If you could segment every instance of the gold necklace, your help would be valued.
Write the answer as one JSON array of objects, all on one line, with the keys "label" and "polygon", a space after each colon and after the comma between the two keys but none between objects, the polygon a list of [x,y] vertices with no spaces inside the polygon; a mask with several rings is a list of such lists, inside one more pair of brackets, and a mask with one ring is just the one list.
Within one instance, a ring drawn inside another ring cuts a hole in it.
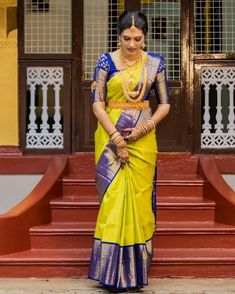
[{"label": "gold necklace", "polygon": [[128,88],[126,84],[126,81],[123,70],[120,71],[121,82],[123,90],[124,95],[129,102],[139,102],[144,97],[146,89],[147,83],[147,68],[144,64],[143,83],[143,85],[141,91],[140,90],[141,83],[139,82],[138,90],[136,91],[128,91]]},{"label": "gold necklace", "polygon": [[130,78],[128,80],[128,86],[130,89],[133,85],[134,81],[134,75],[137,69],[137,66],[140,61],[142,61],[142,55],[140,51],[140,53],[136,59],[136,61],[132,64],[131,65],[129,64],[128,63],[121,49],[120,51],[120,57],[122,65],[122,69],[126,69],[130,76]]},{"label": "gold necklace", "polygon": [[122,50],[120,50],[121,59],[124,64],[128,67],[131,67],[137,64],[142,58],[141,50],[140,52],[137,57],[138,58],[129,59],[129,61],[135,61],[134,63],[130,64],[128,62],[128,58],[125,57]]}]

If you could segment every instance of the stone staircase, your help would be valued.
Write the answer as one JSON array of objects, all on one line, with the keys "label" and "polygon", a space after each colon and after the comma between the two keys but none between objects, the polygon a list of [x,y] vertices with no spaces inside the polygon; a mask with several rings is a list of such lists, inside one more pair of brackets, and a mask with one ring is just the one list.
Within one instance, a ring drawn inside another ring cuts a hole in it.
[{"label": "stone staircase", "polygon": [[[203,198],[203,189],[204,181],[196,172],[197,158],[187,160],[191,166],[191,172],[185,170],[166,174],[166,169],[159,173],[157,192],[157,230],[154,237],[154,258],[151,266],[150,277],[230,277],[235,276],[235,227],[215,222],[214,218],[216,206],[214,201]],[[0,256],[0,277],[86,277],[93,238],[94,227],[99,206],[93,173],[94,167],[92,159],[86,158],[77,160],[76,156],[70,159],[69,173],[62,180],[63,187],[62,194],[50,201],[51,213],[51,223],[30,228],[31,250]],[[161,169],[163,161],[159,163]]]}]

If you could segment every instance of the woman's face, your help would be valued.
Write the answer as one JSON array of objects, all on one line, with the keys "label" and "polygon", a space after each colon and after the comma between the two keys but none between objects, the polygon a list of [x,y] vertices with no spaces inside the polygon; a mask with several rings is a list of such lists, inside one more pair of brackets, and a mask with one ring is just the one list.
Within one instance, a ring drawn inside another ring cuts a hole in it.
[{"label": "woman's face", "polygon": [[135,27],[134,28],[130,28],[123,30],[119,38],[121,44],[121,48],[125,57],[128,58],[133,58],[138,56],[140,51],[141,50],[145,40],[143,32],[139,29]]}]

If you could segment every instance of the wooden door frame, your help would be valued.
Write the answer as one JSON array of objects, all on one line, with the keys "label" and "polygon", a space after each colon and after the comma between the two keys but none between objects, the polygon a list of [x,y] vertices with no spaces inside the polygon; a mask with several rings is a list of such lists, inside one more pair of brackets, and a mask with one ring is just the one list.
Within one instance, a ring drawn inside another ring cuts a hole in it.
[{"label": "wooden door frame", "polygon": [[191,26],[191,13],[190,6],[191,0],[181,0],[181,29],[184,28],[181,32],[181,73],[182,93],[181,98],[183,98],[181,102],[180,114],[181,114],[180,124],[184,131],[182,135],[180,145],[186,149],[181,151],[186,151],[193,152],[193,100],[192,91],[193,91],[191,75],[192,75],[192,66],[190,58],[190,54],[191,44],[190,40]]},{"label": "wooden door frame", "polygon": [[73,49],[72,72],[72,85],[71,83],[72,91],[72,100],[71,119],[72,123],[71,136],[71,152],[74,153],[82,149],[82,144],[84,128],[83,121],[84,123],[84,112],[80,110],[84,108],[84,100],[82,95],[83,73],[83,50],[84,38],[83,34],[84,30],[84,7],[83,0],[79,1],[73,0],[73,20],[72,24],[73,30]]}]

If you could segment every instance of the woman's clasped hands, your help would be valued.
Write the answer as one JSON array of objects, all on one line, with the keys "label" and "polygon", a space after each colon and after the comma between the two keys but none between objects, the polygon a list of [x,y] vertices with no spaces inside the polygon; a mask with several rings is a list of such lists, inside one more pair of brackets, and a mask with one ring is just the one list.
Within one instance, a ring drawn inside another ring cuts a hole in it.
[{"label": "woman's clasped hands", "polygon": [[125,136],[124,137],[125,140],[131,142],[133,141],[134,142],[141,138],[142,137],[142,133],[141,130],[135,127],[133,128],[126,128],[122,130],[125,132],[129,132],[129,134]]},{"label": "woman's clasped hands", "polygon": [[117,155],[119,158],[121,162],[121,167],[123,168],[127,162],[128,165],[129,161],[129,153],[128,151],[126,142],[132,142],[137,141],[141,136],[142,138],[142,134],[140,130],[136,128],[127,128],[123,129],[123,131],[124,132],[130,133],[128,135],[124,136],[125,144],[123,144],[119,146],[117,144]]}]

